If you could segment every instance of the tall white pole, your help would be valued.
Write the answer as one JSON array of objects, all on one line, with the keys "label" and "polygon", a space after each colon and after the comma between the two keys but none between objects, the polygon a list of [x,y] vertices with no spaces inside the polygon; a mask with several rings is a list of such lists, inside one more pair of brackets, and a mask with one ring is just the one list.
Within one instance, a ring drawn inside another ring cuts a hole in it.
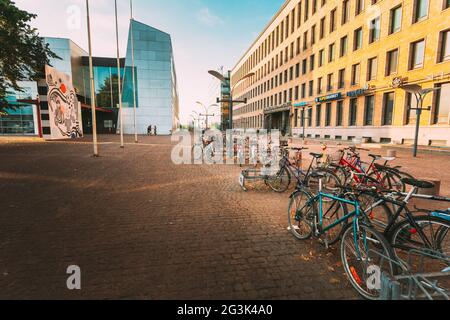
[{"label": "tall white pole", "polygon": [[117,58],[118,80],[118,87],[119,101],[120,129],[120,147],[124,149],[124,144],[123,123],[123,119],[122,98],[121,77],[120,57],[119,42],[118,20],[117,4],[117,0],[115,0],[115,11],[116,33],[116,38],[117,54]]},{"label": "tall white pole", "polygon": [[99,155],[98,149],[97,132],[96,116],[95,95],[95,88],[93,68],[92,55],[91,34],[90,25],[89,2],[89,0],[86,0],[87,20],[88,41],[89,51],[89,65],[90,75],[91,97],[91,101],[92,121],[93,139],[94,153],[94,157],[98,157]]},{"label": "tall white pole", "polygon": [[131,17],[130,21],[131,39],[132,60],[132,72],[133,90],[134,110],[134,118],[135,138],[135,143],[138,143],[138,134],[137,125],[136,94],[135,71],[135,63],[134,48],[134,44],[133,23],[133,2],[134,1],[130,0],[130,9]]}]

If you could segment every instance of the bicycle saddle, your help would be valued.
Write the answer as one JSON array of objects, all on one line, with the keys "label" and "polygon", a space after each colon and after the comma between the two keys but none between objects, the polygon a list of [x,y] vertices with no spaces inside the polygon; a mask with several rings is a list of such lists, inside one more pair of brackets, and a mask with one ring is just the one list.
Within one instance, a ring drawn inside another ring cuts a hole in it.
[{"label": "bicycle saddle", "polygon": [[317,159],[320,158],[324,157],[323,156],[323,154],[314,153],[310,153],[310,155]]},{"label": "bicycle saddle", "polygon": [[316,178],[322,178],[326,176],[326,173],[322,172],[312,172],[310,175],[311,177]]},{"label": "bicycle saddle", "polygon": [[427,181],[423,181],[409,178],[404,178],[403,177],[402,182],[408,185],[416,187],[423,189],[431,189],[435,187],[436,186],[432,183]]},{"label": "bicycle saddle", "polygon": [[399,172],[399,169],[397,168],[385,166],[375,163],[374,165],[376,169],[380,171],[384,171]]},{"label": "bicycle saddle", "polygon": [[301,148],[295,147],[291,147],[290,149],[294,151],[301,151],[306,150],[309,148],[299,147]]}]

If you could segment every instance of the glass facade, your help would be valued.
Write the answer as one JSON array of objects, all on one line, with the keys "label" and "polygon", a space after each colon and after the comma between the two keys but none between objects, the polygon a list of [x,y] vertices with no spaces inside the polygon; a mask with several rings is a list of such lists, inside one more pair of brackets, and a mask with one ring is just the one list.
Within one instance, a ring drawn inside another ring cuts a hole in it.
[{"label": "glass facade", "polygon": [[34,100],[37,96],[37,87],[35,82],[26,81],[18,83],[22,88],[24,92],[17,92],[7,97],[7,99],[12,108],[3,109],[0,113],[0,135],[33,135],[37,134],[37,130],[35,120],[36,110],[35,106],[21,102],[19,100]]},{"label": "glass facade", "polygon": [[176,78],[171,39],[170,35],[154,28],[133,20],[130,26],[125,66],[126,72],[124,79],[123,92],[124,120],[124,129],[125,133],[130,134],[134,133],[134,116],[133,109],[134,105],[132,71],[132,59],[131,32],[133,32],[136,87],[137,126],[139,134],[146,134],[149,125],[156,126],[158,134],[168,134],[178,126],[178,98]]}]

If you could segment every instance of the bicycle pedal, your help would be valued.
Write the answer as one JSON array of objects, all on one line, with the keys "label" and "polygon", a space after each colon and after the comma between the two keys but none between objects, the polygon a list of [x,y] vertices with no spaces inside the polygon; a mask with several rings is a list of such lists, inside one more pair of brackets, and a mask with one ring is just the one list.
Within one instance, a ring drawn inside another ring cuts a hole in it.
[{"label": "bicycle pedal", "polygon": [[330,248],[329,244],[328,239],[319,239],[319,243],[320,243],[325,246],[326,249],[328,250]]}]

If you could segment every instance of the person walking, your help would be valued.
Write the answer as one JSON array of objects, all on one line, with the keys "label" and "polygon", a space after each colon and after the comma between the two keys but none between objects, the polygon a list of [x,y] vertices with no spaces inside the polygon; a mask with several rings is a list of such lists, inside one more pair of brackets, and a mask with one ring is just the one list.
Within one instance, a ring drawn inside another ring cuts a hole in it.
[{"label": "person walking", "polygon": [[152,125],[149,125],[147,129],[147,135],[149,135],[149,137],[152,133]]}]

